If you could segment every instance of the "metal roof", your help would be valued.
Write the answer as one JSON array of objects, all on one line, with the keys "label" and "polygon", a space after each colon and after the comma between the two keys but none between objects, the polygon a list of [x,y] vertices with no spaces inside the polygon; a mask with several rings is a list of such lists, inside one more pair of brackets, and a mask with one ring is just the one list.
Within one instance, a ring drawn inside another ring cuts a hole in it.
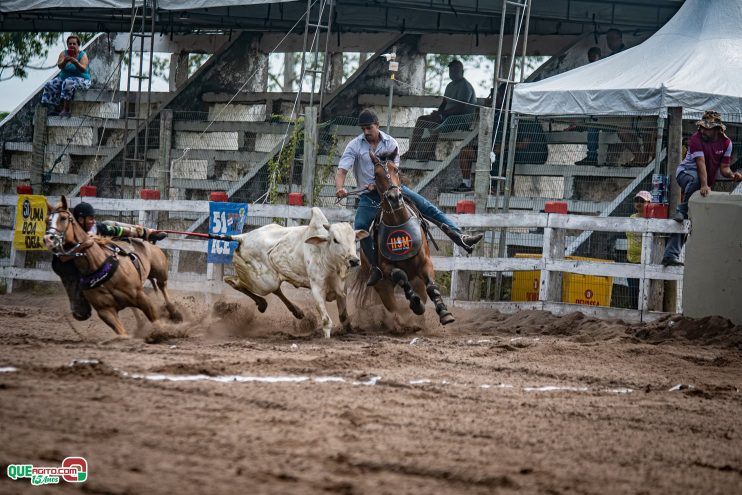
[{"label": "metal roof", "polygon": [[[336,0],[333,32],[393,32],[416,33],[490,34],[499,32],[502,0]],[[267,32],[287,32],[306,12],[307,0],[158,0],[157,5],[156,31],[163,33],[207,32],[236,30]],[[530,35],[574,34],[616,27],[626,30],[655,31],[674,15],[685,0],[532,0]],[[0,31],[13,31],[128,32],[131,24],[131,0],[0,0]],[[509,25],[506,31],[513,31]]]}]

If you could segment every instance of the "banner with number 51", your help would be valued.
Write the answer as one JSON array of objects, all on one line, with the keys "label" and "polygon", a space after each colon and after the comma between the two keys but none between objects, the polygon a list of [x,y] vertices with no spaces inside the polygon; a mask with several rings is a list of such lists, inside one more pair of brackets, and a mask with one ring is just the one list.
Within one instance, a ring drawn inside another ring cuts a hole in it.
[{"label": "banner with number 51", "polygon": [[[210,202],[210,212],[209,231],[214,234],[226,234],[233,235],[242,233],[247,217],[248,204],[244,203]],[[212,239],[208,240],[208,255],[207,259],[208,263],[227,264],[231,263],[233,253],[237,248],[237,242],[230,242]]]}]

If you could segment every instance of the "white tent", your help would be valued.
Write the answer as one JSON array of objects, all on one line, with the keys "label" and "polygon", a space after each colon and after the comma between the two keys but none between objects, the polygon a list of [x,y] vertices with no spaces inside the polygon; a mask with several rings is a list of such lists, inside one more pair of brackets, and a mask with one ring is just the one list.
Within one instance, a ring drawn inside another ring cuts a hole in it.
[{"label": "white tent", "polygon": [[515,88],[512,109],[518,113],[538,115],[601,115],[634,114],[666,115],[666,107],[680,106],[694,113],[707,109],[713,109],[725,114],[742,114],[742,6],[742,0],[687,0],[671,20],[644,43],[602,60],[538,82],[521,84]]}]

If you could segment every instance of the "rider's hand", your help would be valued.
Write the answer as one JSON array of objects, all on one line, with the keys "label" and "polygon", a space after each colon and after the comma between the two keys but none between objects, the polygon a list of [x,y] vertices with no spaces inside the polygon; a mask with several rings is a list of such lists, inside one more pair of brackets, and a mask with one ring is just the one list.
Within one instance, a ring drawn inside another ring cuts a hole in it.
[{"label": "rider's hand", "polygon": [[337,190],[336,191],[336,197],[340,199],[344,198],[348,196],[348,192],[345,188],[341,188]]},{"label": "rider's hand", "polygon": [[700,189],[700,194],[704,197],[706,197],[709,193],[711,190],[709,186],[702,186]]},{"label": "rider's hand", "polygon": [[374,191],[376,188],[375,184],[373,183],[366,185],[367,190],[372,191]]}]

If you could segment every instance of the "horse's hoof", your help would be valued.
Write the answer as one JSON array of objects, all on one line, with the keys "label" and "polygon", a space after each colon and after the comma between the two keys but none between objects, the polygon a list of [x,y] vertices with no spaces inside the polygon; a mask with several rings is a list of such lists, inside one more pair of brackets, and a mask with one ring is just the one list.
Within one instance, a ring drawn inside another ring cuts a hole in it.
[{"label": "horse's hoof", "polygon": [[416,315],[420,315],[424,314],[425,310],[425,306],[423,305],[419,296],[414,296],[414,297],[410,299],[410,308]]},{"label": "horse's hoof", "polygon": [[439,320],[442,325],[446,325],[454,322],[456,320],[455,319],[451,313],[447,312],[446,312],[439,315]]},{"label": "horse's hoof", "polygon": [[257,304],[257,308],[260,313],[264,313],[266,311],[267,307],[267,302],[264,300],[261,301],[256,303]]}]

